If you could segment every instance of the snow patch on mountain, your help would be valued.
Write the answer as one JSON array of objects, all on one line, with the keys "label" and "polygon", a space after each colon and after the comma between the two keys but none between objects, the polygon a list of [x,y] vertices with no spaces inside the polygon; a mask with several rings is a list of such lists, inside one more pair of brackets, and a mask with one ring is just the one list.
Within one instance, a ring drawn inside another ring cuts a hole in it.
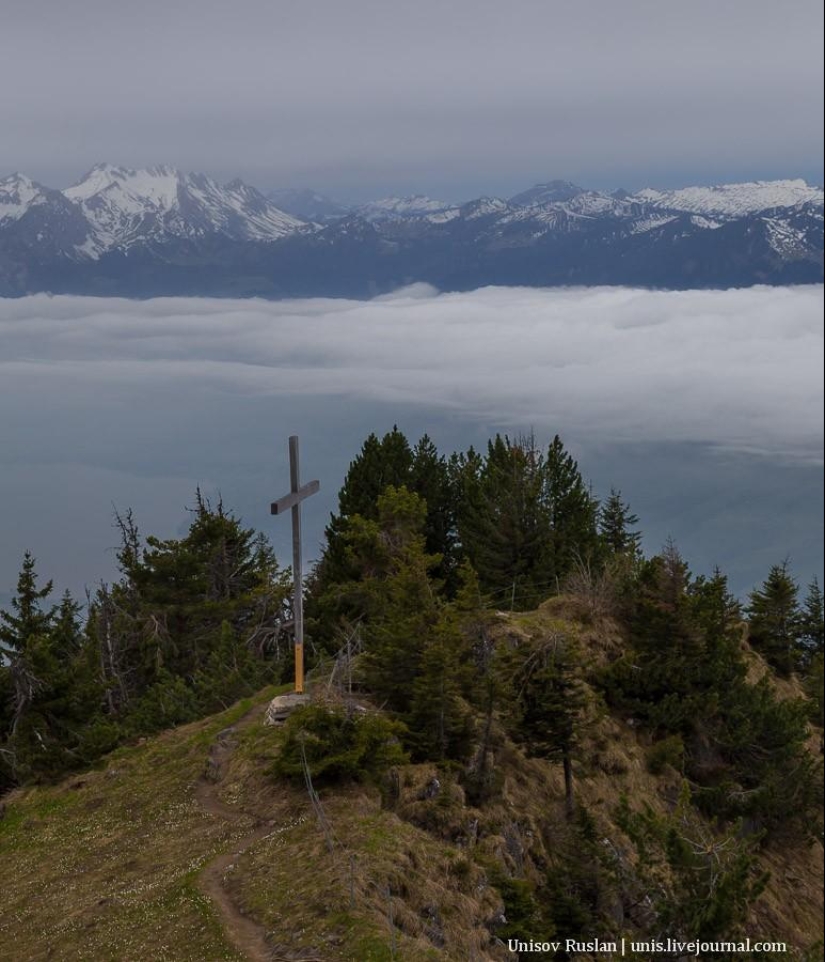
[{"label": "snow patch on mountain", "polygon": [[77,184],[63,191],[65,197],[80,206],[93,229],[94,243],[84,246],[84,253],[93,256],[114,248],[127,249],[137,243],[160,242],[171,237],[196,239],[217,232],[235,240],[275,240],[304,227],[304,222],[280,210],[259,192],[238,180],[223,186],[202,174],[182,172],[172,167],[160,166],[137,170],[102,164],[95,167]]},{"label": "snow patch on mountain", "polygon": [[504,214],[510,211],[510,208],[506,201],[499,198],[491,197],[483,197],[463,205],[460,210],[463,218],[468,221],[484,217]]},{"label": "snow patch on mountain", "polygon": [[170,210],[177,202],[178,174],[173,168],[162,166],[136,170],[104,164],[94,167],[79,183],[63,191],[64,195],[71,200],[82,203],[104,194],[116,201],[123,212],[138,213],[146,210],[147,206]]},{"label": "snow patch on mountain", "polygon": [[702,229],[714,230],[723,226],[722,222],[699,215],[694,215],[689,219],[693,225]]},{"label": "snow patch on mountain", "polygon": [[765,218],[768,242],[777,253],[784,257],[791,257],[804,253],[807,248],[805,232],[791,226],[786,220],[779,218]]},{"label": "snow patch on mountain", "polygon": [[426,215],[425,220],[430,223],[435,224],[442,224],[454,220],[460,216],[460,208],[454,207]]},{"label": "snow patch on mountain", "polygon": [[779,208],[793,208],[805,203],[823,204],[823,188],[809,185],[802,178],[793,180],[763,181],[707,187],[690,187],[667,191],[648,188],[635,193],[631,198],[645,205],[708,216],[712,219],[714,215],[730,218],[741,217]]},{"label": "snow patch on mountain", "polygon": [[45,199],[45,191],[40,185],[23,175],[16,173],[0,180],[0,223],[16,221],[26,213],[31,206],[37,203],[42,203]]},{"label": "snow patch on mountain", "polygon": [[454,208],[454,205],[422,195],[412,195],[407,197],[388,197],[360,206],[355,210],[358,215],[368,221],[373,222],[403,217],[426,217],[441,213]]},{"label": "snow patch on mountain", "polygon": [[652,216],[642,217],[632,222],[630,229],[630,234],[639,234],[646,233],[664,226],[669,223],[677,219],[677,216],[671,215],[663,215],[659,216],[653,215]]}]

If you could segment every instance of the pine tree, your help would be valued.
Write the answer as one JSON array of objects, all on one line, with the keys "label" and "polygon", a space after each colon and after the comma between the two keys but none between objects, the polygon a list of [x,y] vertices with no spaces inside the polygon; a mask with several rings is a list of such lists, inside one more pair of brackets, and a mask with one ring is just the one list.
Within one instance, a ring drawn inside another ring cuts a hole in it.
[{"label": "pine tree", "polygon": [[551,531],[552,561],[548,572],[557,582],[567,576],[573,569],[576,562],[590,558],[596,553],[598,544],[596,525],[599,504],[590,494],[579,471],[577,462],[565,449],[560,438],[557,434],[548,448],[544,478],[544,506],[548,514]]},{"label": "pine tree", "polygon": [[458,562],[457,536],[456,498],[448,463],[428,436],[424,435],[414,447],[408,487],[426,503],[426,516],[423,530],[426,550],[430,553],[442,556],[435,575],[444,582],[450,595],[457,585],[456,570]]},{"label": "pine tree", "polygon": [[691,579],[689,570],[674,543],[669,540],[660,554],[642,564],[629,615],[629,625],[633,650],[607,669],[607,694],[611,700],[644,719],[658,735],[693,732],[699,713],[699,705],[706,692],[700,683],[705,655],[704,634],[696,619],[695,604],[689,594]]},{"label": "pine tree", "polygon": [[26,551],[17,583],[16,593],[11,602],[13,612],[0,610],[0,649],[9,654],[22,651],[30,638],[48,633],[56,610],[52,607],[44,609],[41,604],[52,592],[53,584],[50,580],[40,589],[37,583],[36,562],[30,552]]},{"label": "pine tree", "polygon": [[66,591],[58,607],[43,608],[42,603],[51,591],[51,582],[38,589],[34,559],[26,553],[12,606],[15,614],[4,612],[2,626],[8,664],[5,670],[11,711],[5,720],[3,735],[5,739],[0,755],[6,766],[6,779],[19,782],[38,777],[54,777],[78,762],[78,732],[97,707],[96,692],[88,688],[82,659],[83,637],[80,622],[80,607]]},{"label": "pine tree", "polygon": [[742,629],[742,608],[729,589],[727,578],[717,567],[710,578],[699,576],[687,588],[692,620],[702,635],[703,645],[701,658],[696,667],[696,685],[707,693],[702,712],[705,720],[717,710],[722,699],[730,696],[745,679],[746,667],[741,655],[740,644]]},{"label": "pine tree", "polygon": [[409,729],[409,738],[418,758],[436,761],[464,758],[468,752],[472,731],[470,717],[460,698],[459,671],[460,637],[449,620],[442,619],[432,630],[428,639],[423,640],[412,688],[409,711],[403,718]]},{"label": "pine tree", "polygon": [[409,484],[413,461],[413,454],[406,436],[396,426],[380,439],[373,433],[366,439],[358,456],[351,462],[339,496],[339,516],[346,517],[357,514],[368,519],[376,519],[378,498],[388,486],[398,487]]},{"label": "pine tree", "polygon": [[15,594],[11,601],[12,611],[0,610],[0,653],[9,661],[5,670],[11,708],[7,721],[8,729],[0,735],[6,736],[0,759],[11,781],[17,781],[29,774],[29,755],[28,733],[34,704],[38,695],[49,683],[43,676],[43,666],[37,654],[44,646],[54,618],[54,608],[43,608],[42,603],[52,591],[51,580],[39,589],[35,558],[27,551],[24,556]]},{"label": "pine tree", "polygon": [[419,672],[421,653],[440,621],[441,603],[430,575],[440,559],[426,552],[423,532],[425,505],[419,497],[406,489],[390,487],[379,498],[379,522],[370,522],[358,517],[351,519],[347,532],[348,550],[352,565],[361,569],[363,577],[353,585],[360,604],[367,646],[365,661],[365,676],[370,689],[392,709],[403,714],[410,710],[413,683]]},{"label": "pine tree", "polygon": [[565,786],[565,798],[568,815],[572,816],[574,810],[573,755],[578,742],[586,703],[580,675],[580,663],[571,639],[566,637],[554,636],[532,650],[516,674],[517,693],[516,700],[520,715],[519,730],[531,754],[558,759],[562,762]]},{"label": "pine tree", "polygon": [[796,655],[800,634],[800,613],[798,603],[798,585],[787,571],[787,561],[779,565],[774,565],[760,588],[750,593],[748,610],[751,641],[780,674],[787,676],[795,668]]},{"label": "pine tree", "polygon": [[798,649],[799,653],[798,661],[801,668],[807,670],[815,658],[822,655],[825,642],[825,622],[823,618],[823,593],[815,577],[810,584],[800,618],[800,629]]},{"label": "pine tree", "polygon": [[678,939],[691,938],[704,939],[735,938],[747,924],[750,906],[765,888],[769,875],[759,871],[756,853],[757,840],[742,833],[740,824],[710,828],[707,822],[696,815],[688,783],[684,781],[675,810],[658,816],[649,805],[641,812],[633,812],[625,796],[618,811],[619,823],[636,847],[639,854],[638,870],[644,886],[654,893],[653,904],[660,931]]},{"label": "pine tree", "polygon": [[[805,682],[806,693],[811,702],[810,720],[821,729],[825,726],[825,659],[821,652],[813,657],[807,671]],[[821,747],[825,748],[825,744],[821,743]]]},{"label": "pine tree", "polygon": [[81,626],[81,605],[75,601],[67,589],[63,595],[60,603],[56,610],[50,632],[51,646],[60,656],[68,661],[78,654],[83,644],[83,634]]},{"label": "pine tree", "polygon": [[511,440],[498,434],[488,445],[487,456],[482,460],[472,450],[461,460],[459,485],[460,495],[459,533],[463,549],[478,574],[483,590],[498,593],[500,600],[513,601],[519,607],[527,607],[548,592],[549,572],[545,563],[552,535],[547,514],[542,508],[544,460],[532,439]]},{"label": "pine tree", "polygon": [[[139,711],[145,720],[148,710],[143,696],[158,684],[177,684],[178,677],[191,687],[196,677],[203,686],[204,672],[222,673],[212,654],[223,649],[225,622],[239,645],[247,649],[257,664],[267,664],[274,677],[279,677],[287,656],[273,662],[289,589],[284,572],[279,571],[270,547],[219,503],[214,506],[197,490],[188,531],[184,537],[173,539],[147,538],[144,546],[130,513],[118,519],[123,542],[119,557],[122,577],[114,586],[101,585],[91,604],[87,631],[110,718],[124,720],[130,711]],[[244,673],[245,694],[254,689],[254,673]],[[224,690],[234,690],[232,677],[226,676]],[[214,678],[216,691],[221,691],[221,678]]]},{"label": "pine tree", "polygon": [[599,510],[598,522],[599,536],[609,556],[623,556],[638,557],[640,550],[641,534],[632,527],[638,523],[639,519],[622,499],[620,491],[611,488],[610,495]]},{"label": "pine tree", "polygon": [[599,547],[596,526],[597,502],[592,498],[571,455],[565,449],[557,435],[544,455],[531,434],[514,440],[498,435],[488,445],[486,457],[482,458],[472,450],[454,462],[459,534],[462,550],[477,572],[484,591],[497,592],[501,601],[520,608],[530,607],[561,587],[561,581],[583,560],[592,559]]},{"label": "pine tree", "polygon": [[307,623],[327,649],[334,646],[340,619],[352,619],[353,611],[335,601],[341,585],[358,580],[361,574],[351,566],[346,541],[352,534],[350,521],[355,518],[370,522],[378,522],[380,496],[389,488],[404,489],[419,496],[424,506],[423,532],[427,552],[439,556],[436,574],[449,595],[455,590],[458,551],[454,476],[449,463],[440,455],[430,438],[425,434],[412,449],[404,434],[396,426],[381,439],[372,433],[365,441],[359,454],[351,463],[339,495],[339,513],[332,516],[326,530],[326,545],[321,559],[312,574],[306,608]]}]

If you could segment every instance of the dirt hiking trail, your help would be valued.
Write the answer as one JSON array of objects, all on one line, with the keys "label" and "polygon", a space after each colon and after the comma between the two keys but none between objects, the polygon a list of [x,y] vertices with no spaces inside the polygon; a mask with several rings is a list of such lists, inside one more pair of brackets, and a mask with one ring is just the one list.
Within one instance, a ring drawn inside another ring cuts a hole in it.
[{"label": "dirt hiking trail", "polygon": [[234,734],[240,729],[260,721],[266,706],[256,706],[233,725],[220,732],[210,749],[206,772],[195,785],[195,797],[207,814],[235,823],[240,819],[252,820],[253,829],[233,841],[228,851],[207,863],[198,876],[198,887],[215,905],[220,915],[226,936],[235,948],[251,962],[272,962],[276,958],[267,942],[265,928],[244,914],[233,901],[223,883],[226,872],[245,851],[271,831],[272,823],[223,802],[218,795],[218,788],[224,776],[226,762],[236,747]]}]

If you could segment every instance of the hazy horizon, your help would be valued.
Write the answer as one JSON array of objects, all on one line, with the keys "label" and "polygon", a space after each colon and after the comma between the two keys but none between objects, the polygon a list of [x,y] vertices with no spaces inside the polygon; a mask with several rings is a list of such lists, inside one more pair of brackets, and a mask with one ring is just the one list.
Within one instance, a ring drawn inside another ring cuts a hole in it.
[{"label": "hazy horizon", "polygon": [[309,186],[345,200],[419,191],[449,199],[491,193],[504,196],[547,179],[568,179],[595,187],[660,187],[795,177],[823,183],[823,10],[814,0],[735,0],[722,4],[704,0],[679,8],[647,0],[496,3],[491,0],[458,0],[448,5],[429,0],[406,6],[369,0],[290,5],[251,0],[233,4],[151,0],[135,7],[96,0],[31,0],[5,9],[0,44],[0,171],[21,170],[51,186],[66,185],[100,160],[138,168],[160,163],[208,172],[220,180],[239,178],[262,188]]}]

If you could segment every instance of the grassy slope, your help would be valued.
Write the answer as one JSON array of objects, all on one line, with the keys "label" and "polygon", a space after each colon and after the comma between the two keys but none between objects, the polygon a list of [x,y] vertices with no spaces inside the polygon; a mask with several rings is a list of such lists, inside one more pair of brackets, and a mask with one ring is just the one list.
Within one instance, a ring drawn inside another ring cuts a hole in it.
[{"label": "grassy slope", "polygon": [[52,959],[145,960],[240,960],[225,940],[209,903],[194,884],[200,867],[245,827],[243,818],[231,830],[226,823],[205,817],[191,790],[202,770],[214,735],[250,707],[242,703],[222,715],[162,735],[139,746],[119,750],[108,757],[105,768],[68,779],[56,787],[30,789],[12,795],[0,826],[0,889],[3,893],[3,911],[0,921],[0,944],[6,946],[4,958],[18,960]]},{"label": "grassy slope", "polygon": [[[506,773],[501,795],[482,810],[469,808],[456,781],[440,772],[442,788],[434,799],[421,798],[436,769],[428,765],[409,766],[401,771],[400,796],[392,811],[383,807],[377,792],[356,787],[321,793],[334,844],[331,853],[303,790],[272,782],[266,771],[277,750],[279,733],[257,723],[270,690],[217,716],[114,753],[102,769],[66,780],[58,786],[30,789],[10,797],[0,827],[0,889],[3,893],[0,940],[3,962],[35,960],[165,960],[206,962],[242,959],[224,933],[217,909],[199,890],[198,877],[203,867],[264,819],[270,830],[229,865],[223,883],[237,906],[263,926],[274,957],[369,962],[396,959],[505,959],[507,953],[490,947],[486,924],[502,907],[497,891],[486,882],[485,868],[494,862],[514,873],[535,877],[536,865],[550,865],[573,842],[564,821],[562,776],[558,766],[526,758],[506,740],[497,749],[497,763]],[[636,730],[595,709],[577,764],[577,792],[602,836],[632,863],[630,848],[612,818],[621,793],[664,812],[679,790],[676,772],[655,777],[647,771],[644,746]],[[822,937],[821,847],[771,851],[765,857],[773,881],[754,909],[749,928],[756,937],[784,938],[801,948]],[[216,791],[221,802],[239,812],[234,822],[204,812],[195,795],[217,734],[246,715],[247,723],[238,727]],[[570,628],[562,605],[504,619],[501,634],[516,644],[520,636]],[[603,625],[598,632],[581,629],[580,639],[597,660],[619,641]]]}]

